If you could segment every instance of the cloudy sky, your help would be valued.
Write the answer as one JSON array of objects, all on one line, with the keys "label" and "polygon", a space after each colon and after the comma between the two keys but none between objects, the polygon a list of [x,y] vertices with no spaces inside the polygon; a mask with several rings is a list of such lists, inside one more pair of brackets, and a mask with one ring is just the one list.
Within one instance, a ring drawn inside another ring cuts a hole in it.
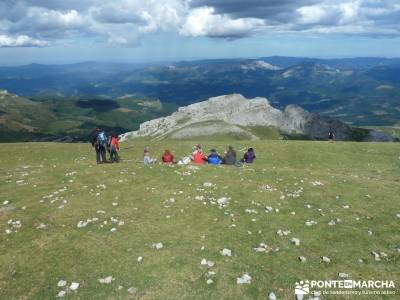
[{"label": "cloudy sky", "polygon": [[165,61],[187,59],[237,57],[256,57],[276,55],[326,57],[380,56],[391,57],[400,57],[400,0],[175,0],[0,0],[0,64],[49,63],[67,63],[91,60],[104,61],[138,62]]}]

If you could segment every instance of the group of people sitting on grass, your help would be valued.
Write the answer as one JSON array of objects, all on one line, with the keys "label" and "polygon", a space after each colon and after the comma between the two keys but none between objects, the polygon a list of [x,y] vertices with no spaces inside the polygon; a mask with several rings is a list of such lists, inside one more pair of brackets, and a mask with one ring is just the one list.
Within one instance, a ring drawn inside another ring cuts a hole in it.
[{"label": "group of people sitting on grass", "polygon": [[[253,148],[249,148],[241,160],[237,160],[236,151],[230,145],[224,155],[224,156],[219,155],[215,149],[211,149],[208,155],[203,153],[202,146],[199,144],[195,146],[191,155],[183,158],[176,162],[173,155],[170,150],[165,150],[161,160],[165,164],[179,164],[183,165],[191,162],[195,164],[201,164],[220,165],[220,164],[241,166],[244,163],[253,163],[254,159],[256,158],[255,153]],[[91,133],[90,140],[92,145],[96,153],[96,161],[98,164],[110,162],[112,163],[121,161],[118,154],[120,148],[118,140],[118,135],[114,134],[107,136],[105,132],[99,128],[97,128]],[[152,158],[148,148],[145,148],[143,158],[143,164],[152,164],[157,162],[157,158]],[[107,151],[109,154],[109,159],[107,160],[106,155]]]},{"label": "group of people sitting on grass", "polygon": [[[179,164],[183,165],[191,162],[195,164],[201,164],[220,165],[220,164],[241,166],[244,163],[253,163],[256,157],[255,152],[253,148],[249,148],[241,160],[237,159],[236,151],[234,150],[232,146],[229,146],[223,157],[214,149],[211,149],[208,155],[204,154],[201,145],[196,145],[193,150],[192,155],[185,157],[178,161],[175,161],[173,155],[170,150],[165,150],[165,151],[161,159],[162,163],[167,164]],[[157,159],[150,156],[150,152],[148,148],[145,148],[144,152],[143,161],[144,164],[152,164],[157,162]]]}]

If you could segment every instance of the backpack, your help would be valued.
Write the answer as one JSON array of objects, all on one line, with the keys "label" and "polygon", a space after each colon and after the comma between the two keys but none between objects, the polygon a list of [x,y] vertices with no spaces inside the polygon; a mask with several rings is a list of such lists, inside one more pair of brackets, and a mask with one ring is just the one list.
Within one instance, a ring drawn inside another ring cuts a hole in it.
[{"label": "backpack", "polygon": [[98,141],[100,145],[105,146],[107,145],[108,140],[106,135],[104,131],[103,131],[99,133],[97,137],[97,141]]}]

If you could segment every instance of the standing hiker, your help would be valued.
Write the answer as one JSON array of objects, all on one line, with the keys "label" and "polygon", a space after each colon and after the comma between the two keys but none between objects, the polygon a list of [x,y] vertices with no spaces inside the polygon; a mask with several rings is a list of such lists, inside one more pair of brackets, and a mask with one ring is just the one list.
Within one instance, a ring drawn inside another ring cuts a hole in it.
[{"label": "standing hiker", "polygon": [[95,150],[96,154],[96,160],[97,164],[104,163],[106,162],[106,153],[107,137],[104,131],[102,131],[98,126],[92,133],[90,137],[90,139],[92,146]]},{"label": "standing hiker", "polygon": [[116,162],[118,163],[120,159],[118,153],[118,152],[120,149],[118,140],[118,136],[114,134],[113,134],[111,138],[110,145],[110,161],[112,162]]},{"label": "standing hiker", "polygon": [[328,137],[330,142],[334,142],[333,141],[335,137],[334,133],[332,129],[330,129]]}]

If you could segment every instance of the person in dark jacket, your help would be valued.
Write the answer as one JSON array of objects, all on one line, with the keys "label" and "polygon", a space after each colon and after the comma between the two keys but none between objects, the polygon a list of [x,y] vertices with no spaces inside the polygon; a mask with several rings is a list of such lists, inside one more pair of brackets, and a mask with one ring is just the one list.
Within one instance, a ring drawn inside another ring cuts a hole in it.
[{"label": "person in dark jacket", "polygon": [[236,153],[232,146],[229,146],[227,151],[223,159],[223,164],[231,165],[235,165],[237,161],[236,154]]},{"label": "person in dark jacket", "polygon": [[96,154],[96,161],[98,164],[107,162],[106,161],[106,150],[107,138],[104,131],[103,132],[100,128],[96,128],[91,134],[90,137],[90,141],[92,145],[92,146],[95,150]]},{"label": "person in dark jacket", "polygon": [[246,153],[245,153],[243,158],[242,161],[242,162],[249,163],[253,163],[255,158],[256,158],[256,156],[253,148],[249,148]]}]

